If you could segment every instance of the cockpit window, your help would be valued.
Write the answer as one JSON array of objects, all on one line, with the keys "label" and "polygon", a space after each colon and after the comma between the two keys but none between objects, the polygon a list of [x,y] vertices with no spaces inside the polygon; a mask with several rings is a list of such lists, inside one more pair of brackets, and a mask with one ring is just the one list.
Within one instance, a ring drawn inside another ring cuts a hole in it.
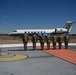
[{"label": "cockpit window", "polygon": [[18,31],[14,31],[12,32],[16,32]]}]

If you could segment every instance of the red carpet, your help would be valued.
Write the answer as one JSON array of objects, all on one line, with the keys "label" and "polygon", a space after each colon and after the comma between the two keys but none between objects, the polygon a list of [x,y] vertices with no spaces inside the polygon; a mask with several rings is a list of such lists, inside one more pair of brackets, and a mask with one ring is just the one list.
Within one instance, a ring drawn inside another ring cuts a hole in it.
[{"label": "red carpet", "polygon": [[[45,52],[53,55],[60,58],[70,62],[74,64],[76,64],[76,51],[74,51],[66,49],[54,49],[56,50],[51,49],[50,50],[42,50]],[[39,45],[37,48],[38,49],[40,49]],[[46,47],[44,48],[46,49]]]}]

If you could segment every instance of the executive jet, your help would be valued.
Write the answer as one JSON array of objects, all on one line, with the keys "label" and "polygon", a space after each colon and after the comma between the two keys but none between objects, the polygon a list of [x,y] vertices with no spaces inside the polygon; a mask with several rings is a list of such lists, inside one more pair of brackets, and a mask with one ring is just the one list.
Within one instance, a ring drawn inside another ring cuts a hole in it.
[{"label": "executive jet", "polygon": [[26,30],[26,33],[28,33],[28,35],[32,36],[35,31],[37,36],[41,36],[43,32],[45,37],[46,36],[47,36],[48,33],[50,33],[50,35],[62,33],[61,34],[69,33],[71,30],[73,23],[76,23],[76,22],[72,21],[67,21],[66,25],[62,28],[49,29],[28,29],[20,30],[16,30],[8,34],[15,37],[16,36],[20,36],[21,38]]}]

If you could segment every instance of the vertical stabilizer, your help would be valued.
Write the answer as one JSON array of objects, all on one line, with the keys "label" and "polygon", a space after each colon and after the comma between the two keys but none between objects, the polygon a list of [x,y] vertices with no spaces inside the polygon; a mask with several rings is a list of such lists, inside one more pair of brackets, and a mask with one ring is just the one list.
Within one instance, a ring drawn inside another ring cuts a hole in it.
[{"label": "vertical stabilizer", "polygon": [[71,21],[67,21],[66,25],[64,26],[65,30],[66,28],[68,32],[70,32],[72,27],[73,23],[76,23],[76,22]]}]

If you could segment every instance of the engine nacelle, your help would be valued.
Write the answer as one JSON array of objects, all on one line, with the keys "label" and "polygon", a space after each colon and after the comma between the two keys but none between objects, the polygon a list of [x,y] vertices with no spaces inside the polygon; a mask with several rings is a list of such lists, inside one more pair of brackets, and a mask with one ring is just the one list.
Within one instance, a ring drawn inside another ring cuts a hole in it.
[{"label": "engine nacelle", "polygon": [[62,33],[67,32],[67,29],[62,28],[59,28],[55,29],[55,32],[58,33]]}]

